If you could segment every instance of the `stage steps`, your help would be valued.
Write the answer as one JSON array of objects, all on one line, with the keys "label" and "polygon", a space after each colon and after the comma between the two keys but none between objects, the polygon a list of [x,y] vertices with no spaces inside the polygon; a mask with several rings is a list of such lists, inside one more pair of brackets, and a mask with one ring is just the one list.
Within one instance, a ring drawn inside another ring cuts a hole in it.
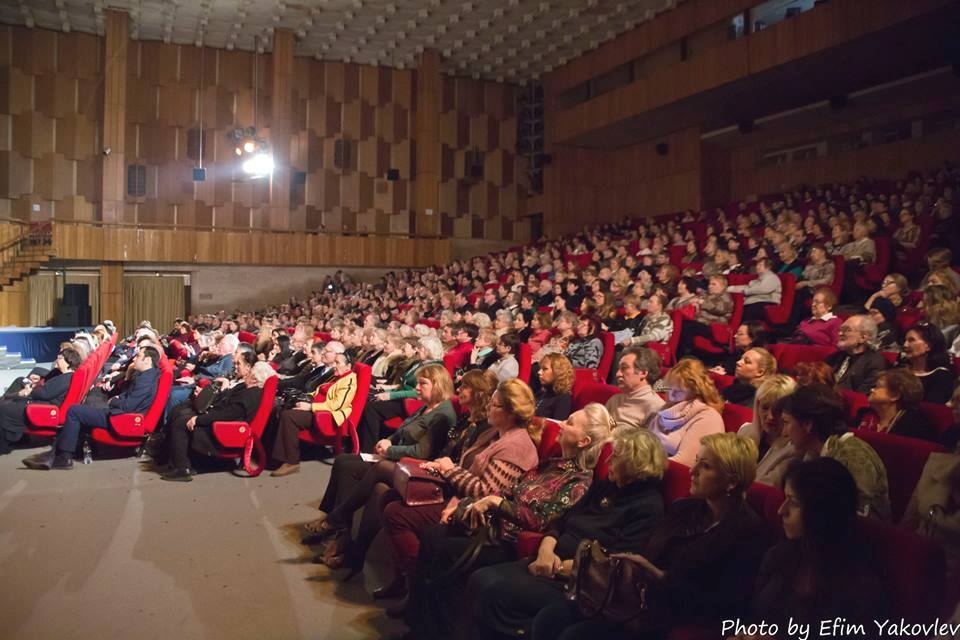
[{"label": "stage steps", "polygon": [[32,248],[15,257],[10,263],[5,263],[0,271],[0,290],[30,275],[38,269],[52,258],[52,254],[41,248]]}]

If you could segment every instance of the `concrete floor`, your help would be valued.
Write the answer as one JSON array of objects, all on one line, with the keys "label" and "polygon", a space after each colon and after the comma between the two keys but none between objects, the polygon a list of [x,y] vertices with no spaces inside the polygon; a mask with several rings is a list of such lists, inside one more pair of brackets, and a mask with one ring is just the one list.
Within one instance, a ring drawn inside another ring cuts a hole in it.
[{"label": "concrete floor", "polygon": [[0,591],[0,638],[117,639],[237,640],[395,638],[405,627],[385,615],[368,594],[387,578],[375,574],[383,540],[375,544],[365,576],[341,585],[338,573],[311,563],[312,550],[299,544],[300,525],[316,517],[316,509],[331,468],[314,460],[303,463],[301,473],[275,480],[268,475],[246,480],[224,472],[202,473],[191,483],[162,482],[150,464],[127,457],[94,460],[91,465],[78,464],[72,471],[33,471],[23,468],[20,459],[39,450],[33,447],[0,457],[0,573],[5,587]]}]

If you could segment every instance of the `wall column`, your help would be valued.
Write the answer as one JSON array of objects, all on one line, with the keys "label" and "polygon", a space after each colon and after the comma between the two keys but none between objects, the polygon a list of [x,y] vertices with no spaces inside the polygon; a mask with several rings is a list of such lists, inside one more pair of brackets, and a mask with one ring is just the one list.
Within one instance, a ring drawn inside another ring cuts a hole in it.
[{"label": "wall column", "polygon": [[288,229],[290,225],[290,150],[293,69],[293,33],[285,29],[277,29],[274,34],[272,61],[272,99],[270,139],[274,162],[274,169],[271,181],[270,198],[270,214],[269,229]]},{"label": "wall column", "polygon": [[123,280],[124,268],[122,262],[104,262],[101,267],[100,276],[100,308],[100,318],[94,318],[96,322],[108,319],[113,321],[118,331],[124,331],[123,302]]},{"label": "wall column", "polygon": [[110,148],[110,154],[102,156],[102,178],[101,221],[111,223],[123,221],[125,193],[125,143],[128,43],[128,15],[124,11],[107,10],[104,65],[104,101],[102,129],[103,133],[102,149]]},{"label": "wall column", "polygon": [[[441,109],[443,80],[440,68],[440,53],[435,50],[426,50],[422,55],[417,74],[415,138],[416,150],[416,173],[414,179],[414,196],[415,230],[418,235],[438,235],[440,228],[439,209],[439,191],[441,175],[441,159],[439,126]],[[431,210],[431,215],[427,215],[427,210]]]}]

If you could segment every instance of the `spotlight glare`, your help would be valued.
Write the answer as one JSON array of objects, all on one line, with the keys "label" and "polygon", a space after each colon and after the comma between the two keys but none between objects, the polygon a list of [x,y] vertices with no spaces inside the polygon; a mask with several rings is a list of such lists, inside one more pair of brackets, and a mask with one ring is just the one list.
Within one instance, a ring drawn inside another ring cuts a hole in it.
[{"label": "spotlight glare", "polygon": [[243,151],[247,153],[251,153],[255,150],[256,146],[253,140],[247,139],[243,144]]},{"label": "spotlight glare", "polygon": [[242,170],[251,177],[260,177],[268,175],[272,173],[274,166],[274,162],[270,153],[259,153],[246,160],[242,165]]}]

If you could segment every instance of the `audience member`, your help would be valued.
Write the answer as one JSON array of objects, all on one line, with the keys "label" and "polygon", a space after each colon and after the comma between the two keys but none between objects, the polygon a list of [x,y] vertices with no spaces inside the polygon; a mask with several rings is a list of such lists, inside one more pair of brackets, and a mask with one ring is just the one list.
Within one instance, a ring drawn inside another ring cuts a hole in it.
[{"label": "audience member", "polygon": [[886,368],[886,362],[882,355],[877,352],[877,328],[871,317],[864,315],[855,315],[848,318],[840,327],[837,343],[838,352],[827,357],[826,362],[833,368],[838,387],[866,394],[872,389],[880,372]]},{"label": "audience member", "polygon": [[905,368],[896,368],[881,372],[869,396],[869,407],[861,410],[856,419],[858,428],[935,441],[938,436],[920,409],[920,403],[923,398],[923,388],[918,378]]},{"label": "audience member", "polygon": [[770,377],[761,384],[757,390],[754,404],[753,421],[742,425],[738,432],[741,436],[749,437],[758,444],[759,458],[756,481],[770,486],[780,486],[782,477],[790,463],[799,457],[799,453],[784,433],[780,415],[775,409],[777,403],[780,399],[793,393],[798,385],[791,377],[779,374]]},{"label": "audience member", "polygon": [[773,263],[769,258],[762,258],[756,262],[756,270],[757,278],[744,285],[733,285],[727,287],[727,291],[733,293],[739,292],[744,294],[743,322],[764,321],[766,317],[766,306],[780,304],[782,285],[779,277],[772,271]]},{"label": "audience member", "polygon": [[902,350],[902,357],[907,369],[922,383],[922,401],[943,404],[949,400],[952,394],[955,379],[946,340],[938,327],[930,322],[918,322],[906,332]]},{"label": "audience member", "polygon": [[666,402],[654,390],[652,385],[660,379],[661,361],[660,356],[652,349],[641,347],[628,347],[623,351],[615,376],[621,392],[613,396],[607,401],[606,406],[618,428],[625,426],[641,427],[647,423],[648,419],[662,408]]},{"label": "audience member", "polygon": [[741,406],[750,407],[754,406],[754,399],[757,388],[767,379],[777,373],[777,362],[771,353],[762,347],[756,347],[746,351],[737,363],[734,382],[722,390],[721,395],[724,400]]},{"label": "audience member", "polygon": [[842,320],[832,312],[837,300],[831,288],[821,286],[814,294],[811,300],[811,309],[812,315],[798,324],[793,338],[797,342],[822,346],[834,346],[837,341]]}]

